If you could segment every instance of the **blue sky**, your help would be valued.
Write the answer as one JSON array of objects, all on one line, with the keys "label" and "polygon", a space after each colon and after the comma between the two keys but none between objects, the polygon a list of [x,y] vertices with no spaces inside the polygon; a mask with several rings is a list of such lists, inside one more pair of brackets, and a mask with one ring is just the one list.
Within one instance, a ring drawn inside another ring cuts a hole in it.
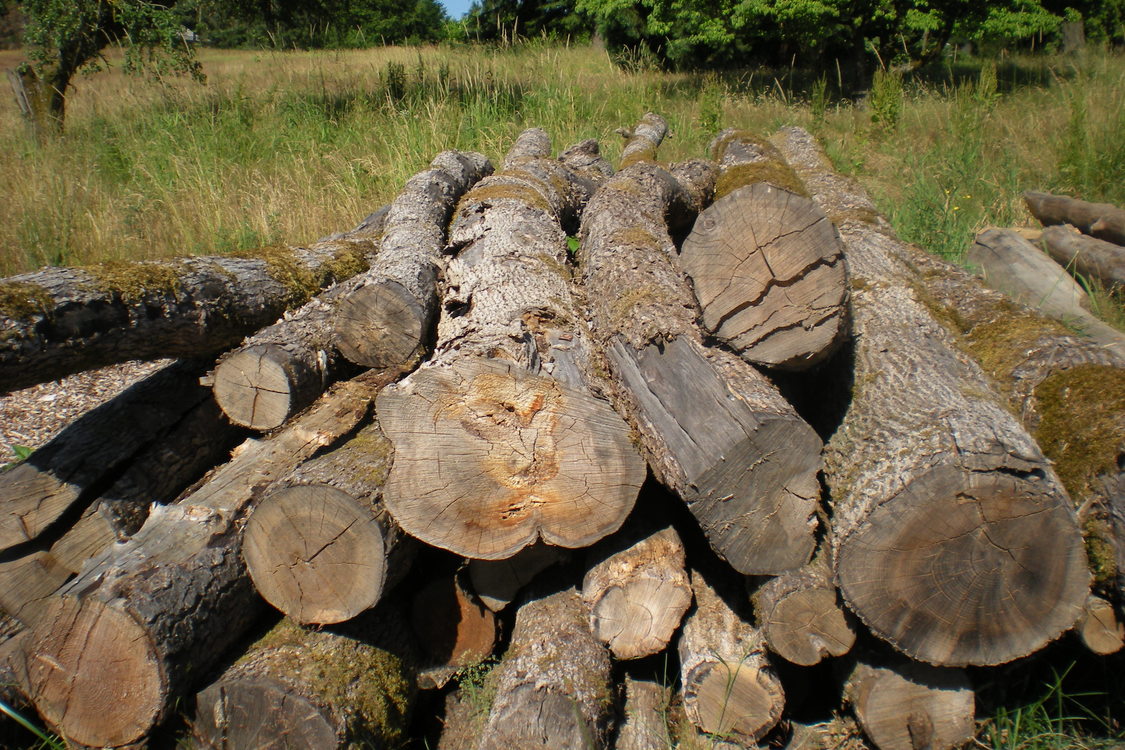
[{"label": "blue sky", "polygon": [[468,10],[473,0],[439,0],[440,4],[444,6],[449,16],[454,19],[460,19]]}]

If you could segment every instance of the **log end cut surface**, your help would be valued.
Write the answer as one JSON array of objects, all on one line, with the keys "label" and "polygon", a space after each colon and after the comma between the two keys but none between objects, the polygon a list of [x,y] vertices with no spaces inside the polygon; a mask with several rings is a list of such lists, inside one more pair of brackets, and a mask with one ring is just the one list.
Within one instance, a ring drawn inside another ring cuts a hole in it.
[{"label": "log end cut surface", "polygon": [[838,547],[837,576],[845,600],[875,633],[914,658],[934,664],[952,666],[1001,664],[1035,651],[1073,625],[1081,614],[1089,579],[1082,540],[1071,512],[1030,478],[997,473],[965,475],[961,470],[945,465],[922,476],[892,500],[876,508],[860,530],[846,537]]},{"label": "log end cut surface", "polygon": [[698,672],[689,676],[694,689],[693,700],[686,704],[689,716],[695,725],[708,734],[759,739],[779,721],[784,704],[784,695],[780,685],[771,674],[743,664],[708,661],[700,665]]},{"label": "log end cut surface", "polygon": [[406,367],[419,353],[419,347],[426,337],[428,321],[425,308],[406,288],[394,281],[385,281],[364,286],[348,295],[339,305],[335,324],[336,344],[342,354],[356,364],[381,370],[391,370]]},{"label": "log end cut surface", "polygon": [[849,678],[846,693],[864,731],[880,750],[916,750],[920,748],[943,750],[962,746],[973,737],[975,730],[974,714],[975,697],[967,676],[962,670],[941,669],[915,663],[901,665],[895,668],[860,663]]},{"label": "log end cut surface", "polygon": [[826,588],[812,588],[787,597],[777,604],[771,614],[771,619],[761,624],[772,651],[795,664],[809,666],[816,664],[826,657],[842,656],[850,651],[856,639],[856,632],[837,603],[835,590]]},{"label": "log end cut surface", "polygon": [[285,686],[268,680],[247,679],[213,684],[199,694],[196,701],[198,707],[193,729],[206,747],[223,748],[330,748],[338,746],[338,730],[320,708],[306,698],[295,694]]},{"label": "log end cut surface", "polygon": [[214,396],[221,409],[235,423],[255,430],[269,430],[280,426],[293,412],[299,374],[291,370],[283,351],[272,345],[256,345],[236,352],[216,366],[214,377]]},{"label": "log end cut surface", "polygon": [[147,632],[126,613],[101,602],[63,597],[53,602],[41,626],[33,633],[28,670],[32,698],[41,715],[53,726],[61,728],[69,740],[83,745],[116,747],[141,739],[158,720],[163,709],[167,690],[161,662],[153,652]]}]

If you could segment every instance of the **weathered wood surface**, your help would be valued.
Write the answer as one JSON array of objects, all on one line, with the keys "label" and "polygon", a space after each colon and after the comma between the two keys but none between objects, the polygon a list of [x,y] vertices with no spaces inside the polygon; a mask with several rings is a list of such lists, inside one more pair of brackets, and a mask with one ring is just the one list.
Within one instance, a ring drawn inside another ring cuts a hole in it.
[{"label": "weathered wood surface", "polygon": [[[279,433],[264,441],[246,441],[231,461],[214,472],[205,483],[177,504],[155,507],[142,528],[126,543],[114,545],[93,561],[55,597],[29,639],[29,677],[32,698],[41,716],[61,733],[81,745],[118,747],[142,740],[242,634],[260,611],[260,601],[254,592],[240,554],[241,524],[247,508],[265,488],[322,448],[354,429],[368,415],[374,394],[372,386],[359,380],[338,385]],[[115,697],[128,694],[128,702]]]},{"label": "weathered wood surface", "polygon": [[846,328],[847,279],[842,250],[836,231],[818,206],[802,194],[803,187],[773,145],[737,131],[723,131],[711,145],[720,167],[715,203],[701,212],[682,247],[679,261],[690,278],[701,307],[703,326],[749,362],[787,369],[805,369],[826,359],[842,342]]},{"label": "weathered wood surface", "polygon": [[509,648],[495,672],[495,696],[476,750],[511,750],[515,748],[540,748],[556,750],[608,748],[613,701],[610,679],[610,656],[604,645],[595,639],[589,628],[588,613],[574,587],[527,601],[519,608]]},{"label": "weathered wood surface", "polygon": [[427,543],[470,558],[501,559],[540,539],[556,546],[585,547],[619,528],[632,505],[644,476],[644,465],[629,439],[627,427],[606,402],[593,396],[589,387],[598,380],[590,368],[582,312],[572,293],[566,236],[559,222],[573,223],[593,183],[593,178],[549,157],[550,141],[542,130],[532,130],[520,135],[501,172],[483,180],[461,200],[450,230],[450,243],[461,250],[447,267],[436,350],[432,360],[400,383],[387,387],[378,398],[379,419],[397,454],[385,492],[385,505],[404,530]]},{"label": "weathered wood surface", "polygon": [[820,462],[820,441],[763,375],[730,353],[705,347],[695,320],[699,311],[686,276],[673,263],[675,248],[669,233],[669,220],[694,216],[709,195],[714,168],[696,161],[670,173],[650,163],[637,163],[603,184],[584,212],[581,232],[580,265],[595,336],[603,348],[614,386],[610,397],[639,435],[649,463],[659,479],[685,500],[715,550],[742,573],[774,573],[804,565],[814,549],[815,509],[819,493],[816,475]]},{"label": "weathered wood surface", "polygon": [[623,716],[614,745],[615,750],[665,750],[674,746],[668,727],[668,713],[672,695],[668,687],[657,682],[626,676],[624,681],[625,697]]},{"label": "weathered wood surface", "polygon": [[1045,226],[1067,224],[1074,226],[1085,234],[1120,245],[1125,245],[1125,210],[1110,204],[1094,203],[1059,195],[1032,191],[1023,193],[1024,201],[1033,215]]},{"label": "weathered wood surface", "polygon": [[1096,595],[1090,595],[1085,604],[1083,613],[1074,629],[1085,646],[1093,653],[1099,655],[1107,655],[1115,653],[1125,646],[1125,625],[1119,617],[1112,603]]},{"label": "weathered wood surface", "polygon": [[191,724],[194,737],[206,748],[313,748],[394,747],[409,737],[409,726],[417,687],[414,674],[416,656],[402,619],[386,608],[382,608],[334,631],[305,629],[285,618],[255,643],[215,681],[197,694],[195,717]]},{"label": "weathered wood surface", "polygon": [[[837,213],[852,283],[855,385],[848,410],[825,450],[825,475],[833,503],[832,550],[836,581],[848,606],[879,636],[914,658],[940,665],[998,664],[1029,654],[1058,636],[1077,621],[1090,579],[1073,504],[1034,440],[1005,407],[976,362],[961,351],[953,334],[934,317],[911,269],[901,258],[909,252],[870,215],[853,209],[869,202],[863,190],[844,182],[806,179],[811,194],[829,214]],[[779,135],[779,147],[801,177],[824,175],[829,168],[811,135],[789,127]]]},{"label": "weathered wood surface", "polygon": [[681,680],[681,692],[685,713],[690,722],[702,731],[736,743],[752,745],[777,724],[783,712],[785,701],[782,685],[771,669],[762,633],[749,624],[748,614],[736,610],[731,592],[721,592],[697,570],[693,570],[691,578],[696,607],[684,623],[678,646]]},{"label": "weathered wood surface", "polygon": [[35,551],[15,559],[0,561],[0,612],[16,620],[24,627],[30,627],[39,622],[48,606],[50,596],[66,583],[73,573],[47,552]]},{"label": "weathered wood surface", "polygon": [[1109,289],[1125,286],[1125,246],[1080,234],[1065,226],[1049,226],[1044,229],[1040,239],[1048,254],[1059,263],[1089,278],[1096,279]]},{"label": "weathered wood surface", "polygon": [[678,534],[672,526],[650,533],[617,535],[592,552],[598,559],[585,574],[581,591],[583,600],[590,612],[590,623],[594,636],[606,644],[616,659],[634,659],[662,652],[668,644],[692,601],[691,587],[685,567],[685,552]]},{"label": "weathered wood surface", "polygon": [[542,543],[537,543],[524,548],[511,557],[499,560],[470,560],[469,575],[474,592],[491,611],[500,612],[515,599],[518,592],[544,570],[566,559],[567,551]]},{"label": "weathered wood surface", "polygon": [[967,674],[961,669],[939,668],[902,659],[859,659],[845,682],[844,694],[865,733],[879,750],[918,750],[922,748],[945,750],[961,747],[975,736],[975,697]]},{"label": "weathered wood surface", "polygon": [[411,598],[411,624],[421,651],[419,683],[423,689],[444,687],[460,669],[480,663],[492,654],[499,632],[495,614],[467,589],[465,575],[459,574],[437,576],[424,585]]}]

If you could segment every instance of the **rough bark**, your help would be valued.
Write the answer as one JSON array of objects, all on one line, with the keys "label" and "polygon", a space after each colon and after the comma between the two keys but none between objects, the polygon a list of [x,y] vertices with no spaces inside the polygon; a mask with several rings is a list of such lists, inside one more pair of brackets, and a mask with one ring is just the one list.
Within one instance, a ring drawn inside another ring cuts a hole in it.
[{"label": "rough bark", "polygon": [[802,194],[803,187],[773,146],[738,131],[724,131],[711,145],[720,167],[715,203],[701,213],[681,250],[680,263],[691,279],[701,307],[703,326],[749,362],[786,369],[806,369],[828,358],[843,340],[846,327],[847,282],[842,251],[835,229],[818,206]]},{"label": "rough bark", "polygon": [[521,550],[510,558],[499,560],[471,560],[469,566],[470,581],[476,594],[491,611],[499,612],[515,599],[517,593],[541,572],[565,559],[567,554],[559,548],[537,542]]},{"label": "rough bark", "polygon": [[690,722],[701,731],[735,743],[754,743],[777,724],[784,708],[784,693],[780,682],[772,672],[761,633],[741,613],[733,608],[729,592],[726,599],[697,569],[691,575],[696,607],[685,621],[678,646],[684,710]]},{"label": "rough bark", "polygon": [[257,503],[246,524],[243,552],[250,576],[262,598],[300,624],[329,624],[347,621],[375,605],[393,580],[399,579],[410,564],[409,550],[401,544],[403,536],[382,506],[382,492],[395,452],[376,422],[371,422],[336,449],[305,462]]},{"label": "rough bark", "polygon": [[1023,194],[1026,205],[1032,214],[1045,226],[1064,224],[1070,224],[1085,234],[1119,245],[1125,245],[1125,210],[1109,204],[1092,203],[1068,197],[1039,192],[1029,191]]},{"label": "rough bark", "polygon": [[619,173],[599,189],[584,213],[581,234],[581,269],[595,336],[604,348],[615,406],[639,435],[647,460],[659,479],[683,498],[716,551],[741,573],[774,573],[804,565],[813,552],[821,442],[763,375],[730,353],[705,347],[695,321],[699,311],[687,280],[672,260],[675,250],[667,223],[700,210],[715,170],[696,161],[670,173],[650,163],[640,163]]},{"label": "rough bark", "polygon": [[624,718],[619,728],[614,746],[615,750],[665,750],[674,746],[667,725],[667,714],[672,692],[666,687],[654,681],[640,680],[627,676],[624,681],[625,693]]},{"label": "rough bark", "polygon": [[462,199],[450,229],[450,242],[461,251],[448,265],[435,355],[428,364],[379,394],[380,424],[395,445],[396,459],[385,492],[386,506],[404,530],[430,544],[470,558],[502,559],[539,539],[561,547],[585,547],[619,528],[632,506],[644,475],[644,465],[629,440],[627,427],[608,405],[590,392],[597,378],[592,374],[580,308],[571,291],[566,238],[559,221],[572,222],[592,188],[591,180],[559,161],[547,158],[549,143],[544,132],[532,130],[520,136],[501,173],[483,180]]},{"label": "rough bark", "polygon": [[860,659],[856,664],[845,684],[845,696],[865,733],[879,750],[947,750],[963,745],[973,738],[976,728],[974,719],[975,701],[973,691],[967,675],[960,669],[944,669],[905,660],[882,660]]},{"label": "rough bark", "polygon": [[768,581],[755,591],[752,598],[758,623],[770,651],[794,664],[809,666],[819,663],[822,659],[842,656],[849,652],[856,639],[856,633],[839,600],[825,555],[820,555],[806,567],[780,575]]},{"label": "rough bark", "polygon": [[1125,286],[1125,247],[1120,243],[1114,243],[1080,234],[1064,226],[1050,226],[1045,228],[1041,236],[1042,243],[1049,255],[1059,263],[1087,277],[1096,279],[1109,289]]},{"label": "rough bark", "polygon": [[666,121],[660,116],[650,112],[645,114],[635,127],[631,130],[621,129],[617,132],[627,139],[623,147],[620,162],[620,169],[624,169],[636,163],[643,162],[655,163],[657,150],[667,134],[668,128]]},{"label": "rough bark", "polygon": [[[89,564],[52,601],[29,642],[31,695],[42,717],[74,742],[94,746],[120,746],[140,741],[248,627],[261,608],[241,559],[240,530],[248,506],[273,482],[291,472],[296,465],[356,427],[369,412],[374,388],[365,382],[351,381],[336,386],[299,418],[268,440],[246,442],[231,461],[214,472],[205,483],[177,504],[155,507],[142,528],[126,543],[114,545]],[[131,698],[123,702],[115,696],[126,694]]]},{"label": "rough bark", "polygon": [[508,652],[494,673],[496,692],[477,750],[510,750],[514,748],[550,748],[554,750],[607,747],[613,701],[611,689],[609,653],[588,629],[588,613],[575,589],[568,588],[556,593],[529,600],[520,607]]},{"label": "rough bark", "polygon": [[81,371],[130,360],[172,357],[210,357],[238,343],[246,335],[276,321],[286,309],[302,304],[320,289],[367,268],[364,259],[373,247],[371,239],[359,237],[314,243],[308,247],[268,247],[246,257],[224,256],[189,258],[165,261],[118,262],[80,268],[49,268],[0,280],[0,392],[7,392]]},{"label": "rough bark", "polygon": [[434,578],[413,595],[411,603],[411,623],[422,653],[419,681],[422,688],[443,688],[460,669],[480,663],[492,653],[498,634],[495,614],[466,588],[463,574],[459,574]]},{"label": "rough bark", "polygon": [[691,586],[685,568],[685,552],[677,532],[670,526],[636,539],[633,534],[607,542],[604,548],[595,550],[602,559],[587,571],[582,584],[582,598],[590,613],[590,625],[595,637],[607,644],[616,659],[634,659],[658,653],[667,646],[692,600]]},{"label": "rough bark", "polygon": [[1103,656],[1115,653],[1125,645],[1125,626],[1119,618],[1112,604],[1101,597],[1090,595],[1085,604],[1083,613],[1078,622],[1075,629],[1082,642],[1092,653]]},{"label": "rough bark", "polygon": [[446,245],[446,227],[458,201],[471,186],[493,172],[491,163],[480,154],[446,151],[435,158],[430,169],[412,178],[391,206],[387,219],[378,260],[339,304],[333,326],[335,344],[348,360],[391,376],[409,370],[420,360],[430,343],[438,303],[436,282],[444,262],[442,252]]},{"label": "rough bark", "polygon": [[1033,652],[1069,628],[1079,616],[1090,578],[1073,505],[1037,444],[1004,406],[978,365],[958,348],[954,335],[936,320],[911,268],[901,259],[911,252],[885,230],[865,193],[854,184],[825,178],[830,169],[810,135],[796,129],[785,129],[778,145],[829,215],[836,213],[852,280],[855,385],[848,410],[825,450],[825,474],[833,505],[832,560],[838,585],[848,606],[879,636],[914,658],[939,665],[998,664]]},{"label": "rough bark", "polygon": [[216,680],[197,694],[193,732],[204,748],[228,749],[276,747],[312,748],[395,747],[406,739],[417,688],[412,648],[402,618],[383,607],[335,631],[304,629],[285,618],[266,634]]}]

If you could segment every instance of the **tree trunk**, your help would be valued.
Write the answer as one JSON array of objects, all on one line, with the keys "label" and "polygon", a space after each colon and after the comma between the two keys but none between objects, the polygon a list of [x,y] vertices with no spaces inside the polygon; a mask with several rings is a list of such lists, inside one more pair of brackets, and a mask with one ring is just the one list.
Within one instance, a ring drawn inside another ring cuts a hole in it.
[{"label": "tree trunk", "polygon": [[[31,695],[41,716],[70,740],[85,745],[115,747],[137,742],[168,714],[169,710],[246,630],[261,609],[240,555],[241,523],[247,508],[273,481],[290,473],[296,465],[356,427],[369,413],[374,388],[360,381],[349,381],[334,388],[297,420],[268,440],[246,442],[227,465],[220,468],[198,489],[175,505],[154,508],[144,526],[128,542],[111,546],[55,597],[29,642]],[[130,695],[130,701],[114,701],[112,712],[106,710],[106,685],[115,685],[115,695]]]},{"label": "tree trunk", "polygon": [[549,544],[571,548],[589,545],[619,528],[632,506],[644,476],[644,465],[629,440],[627,427],[605,402],[592,396],[588,383],[597,383],[589,365],[581,312],[571,292],[566,239],[559,220],[572,221],[592,188],[590,180],[548,156],[550,145],[545,133],[533,130],[520,135],[501,173],[483,180],[462,199],[450,231],[451,243],[462,250],[448,265],[436,353],[430,363],[379,395],[379,421],[395,446],[396,458],[385,492],[386,506],[404,530],[427,543],[469,558],[502,559],[541,538]]},{"label": "tree trunk", "polygon": [[495,612],[500,612],[515,598],[518,592],[544,570],[566,560],[566,551],[541,543],[537,543],[524,548],[509,558],[498,560],[470,560],[469,573],[473,589],[486,607]]},{"label": "tree trunk", "polygon": [[656,682],[635,679],[627,675],[624,682],[625,692],[624,719],[620,726],[614,746],[615,750],[665,750],[674,747],[667,725],[667,714],[672,692],[666,687]]},{"label": "tree trunk", "polygon": [[527,602],[520,607],[508,652],[494,674],[496,693],[477,750],[510,750],[514,748],[549,748],[553,750],[570,750],[574,748],[606,748],[613,702],[611,690],[609,653],[588,629],[589,614],[576,591],[570,588]]},{"label": "tree trunk", "polygon": [[499,634],[495,614],[466,589],[463,575],[457,574],[433,578],[412,596],[411,617],[412,631],[416,634],[422,654],[419,682],[422,688],[443,688],[460,669],[479,664],[491,654]]},{"label": "tree trunk", "polygon": [[203,747],[217,750],[276,747],[311,748],[396,747],[406,739],[417,688],[414,675],[415,658],[405,625],[396,613],[383,607],[335,631],[304,629],[285,618],[266,634],[216,680],[197,695],[193,732]]},{"label": "tree trunk", "polygon": [[733,608],[731,595],[724,591],[725,597],[696,569],[692,574],[692,586],[695,596],[696,608],[685,621],[678,646],[681,667],[682,697],[687,717],[694,726],[707,734],[738,743],[755,743],[778,723],[784,708],[784,694],[781,684],[772,672],[761,633]]},{"label": "tree trunk", "polygon": [[655,532],[641,535],[639,539],[633,534],[611,538],[604,547],[594,550],[600,560],[586,572],[582,585],[582,598],[590,613],[590,624],[595,637],[607,644],[616,659],[634,659],[658,653],[666,648],[692,601],[691,587],[685,568],[685,552],[678,533],[670,526]]},{"label": "tree trunk", "polygon": [[801,420],[764,376],[730,353],[704,347],[695,321],[698,311],[688,280],[673,263],[674,248],[665,216],[695,215],[709,190],[713,169],[699,163],[686,164],[673,175],[654,165],[640,163],[620,173],[601,187],[583,214],[581,268],[595,335],[605,351],[615,405],[639,434],[647,459],[659,479],[683,498],[716,551],[741,573],[774,573],[803,565],[813,553],[821,443],[813,431]]},{"label": "tree trunk", "polygon": [[1041,238],[1047,253],[1059,263],[1087,277],[1096,279],[1109,290],[1125,286],[1125,246],[1080,234],[1065,226],[1049,226],[1044,229]]},{"label": "tree trunk", "polygon": [[8,75],[18,106],[32,136],[41,143],[62,133],[65,113],[65,95],[71,75],[66,69],[58,66],[47,68],[47,75],[41,76],[30,63],[24,63],[14,70],[8,71]]},{"label": "tree trunk", "polygon": [[1030,212],[1045,226],[1064,224],[1069,224],[1077,228],[1083,233],[1119,245],[1125,245],[1125,210],[1109,204],[1092,203],[1068,197],[1039,192],[1029,191],[1022,195]]},{"label": "tree trunk", "polygon": [[1103,656],[1115,653],[1125,645],[1125,626],[1119,618],[1112,604],[1101,597],[1090,595],[1087,599],[1083,613],[1078,622],[1075,629],[1082,642],[1092,653]]},{"label": "tree trunk", "polygon": [[828,214],[841,215],[840,231],[852,280],[852,312],[855,335],[853,396],[842,423],[826,447],[825,474],[833,502],[832,560],[843,599],[874,633],[914,658],[941,666],[1001,664],[1037,650],[1074,624],[1085,598],[1089,575],[1073,505],[1035,442],[1007,411],[976,363],[959,350],[952,334],[935,319],[910,267],[900,259],[911,251],[881,229],[878,215],[855,210],[871,204],[861,187],[825,177],[829,169],[811,135],[789,127],[779,135],[778,145]]},{"label": "tree trunk", "polygon": [[286,309],[299,305],[328,284],[351,276],[367,267],[364,258],[374,249],[370,239],[359,238],[316,243],[307,248],[269,247],[251,256],[192,257],[163,261],[116,262],[81,268],[49,268],[0,280],[0,392],[7,392],[82,371],[134,359],[155,359],[167,357],[209,357],[236,344],[246,335],[276,321]]},{"label": "tree trunk", "polygon": [[703,326],[749,362],[786,369],[806,369],[826,359],[841,343],[846,326],[847,283],[842,251],[837,233],[818,206],[802,194],[804,188],[774,147],[737,131],[724,131],[711,145],[721,169],[716,186],[716,202],[701,213],[681,249],[680,262],[691,280],[701,307]]}]

